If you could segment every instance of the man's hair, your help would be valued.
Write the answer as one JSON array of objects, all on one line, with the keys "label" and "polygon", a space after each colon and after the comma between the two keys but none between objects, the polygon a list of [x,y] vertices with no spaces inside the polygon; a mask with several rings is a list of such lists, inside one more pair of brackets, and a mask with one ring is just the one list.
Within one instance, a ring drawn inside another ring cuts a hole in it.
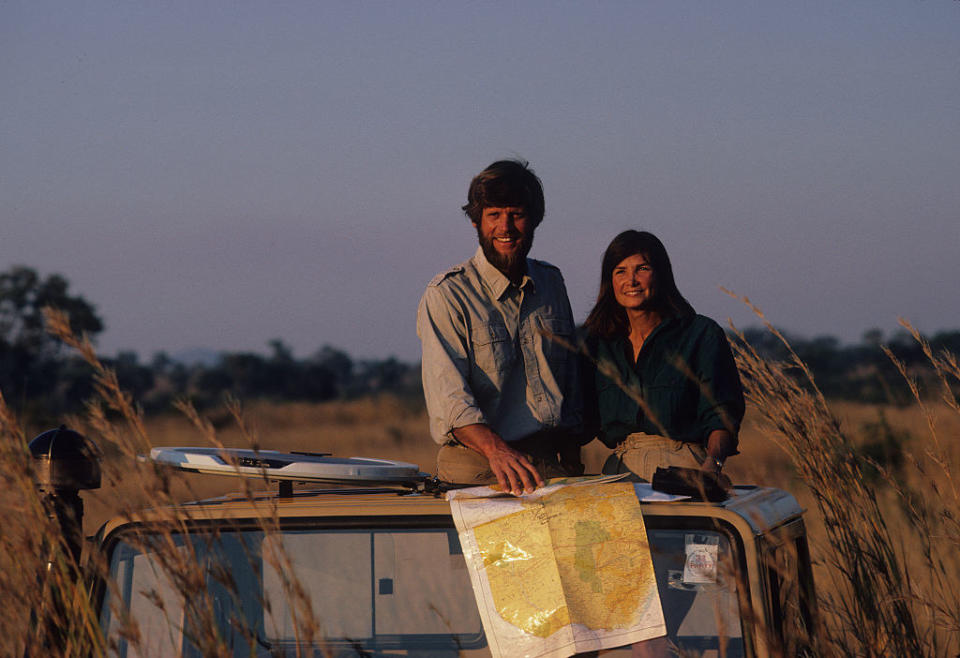
[{"label": "man's hair", "polygon": [[500,160],[491,164],[471,181],[468,192],[468,203],[461,208],[474,224],[479,224],[485,207],[523,207],[536,227],[541,222],[545,211],[544,195],[541,182],[530,167],[528,162],[520,160]]},{"label": "man's hair", "polygon": [[654,278],[654,294],[653,301],[655,309],[665,317],[679,317],[695,315],[694,309],[681,294],[677,288],[667,252],[660,240],[650,232],[627,230],[616,236],[605,251],[602,261],[600,287],[597,299],[584,324],[589,334],[608,339],[629,335],[629,324],[625,310],[616,300],[612,282],[612,274],[615,267],[625,259],[637,254],[643,255],[651,266]]}]

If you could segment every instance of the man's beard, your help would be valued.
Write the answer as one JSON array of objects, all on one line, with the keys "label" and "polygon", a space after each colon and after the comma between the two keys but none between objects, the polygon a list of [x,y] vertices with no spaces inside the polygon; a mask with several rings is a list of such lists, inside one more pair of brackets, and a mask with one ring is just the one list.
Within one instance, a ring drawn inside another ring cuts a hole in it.
[{"label": "man's beard", "polygon": [[526,270],[526,258],[532,245],[532,232],[527,234],[521,249],[513,254],[505,255],[496,250],[493,237],[485,239],[478,226],[477,230],[479,243],[486,258],[495,268],[509,278],[513,275],[523,274]]}]

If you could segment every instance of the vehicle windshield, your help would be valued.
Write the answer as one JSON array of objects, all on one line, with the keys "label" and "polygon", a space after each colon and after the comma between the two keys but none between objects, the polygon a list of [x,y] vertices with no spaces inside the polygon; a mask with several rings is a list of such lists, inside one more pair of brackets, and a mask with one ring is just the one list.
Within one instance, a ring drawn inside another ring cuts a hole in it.
[{"label": "vehicle windshield", "polygon": [[[489,656],[484,634],[456,530],[450,527],[315,528],[291,528],[268,534],[256,529],[152,536],[128,534],[113,545],[110,564],[111,584],[106,588],[101,609],[101,625],[107,635],[112,656],[128,658],[164,655],[202,656],[209,642],[225,642],[236,656],[328,655],[345,656]],[[669,640],[693,655],[743,656],[743,648],[733,555],[726,535],[715,531],[647,527]],[[178,571],[190,564],[202,566],[203,584]],[[215,636],[207,637],[202,629],[216,626]]]}]

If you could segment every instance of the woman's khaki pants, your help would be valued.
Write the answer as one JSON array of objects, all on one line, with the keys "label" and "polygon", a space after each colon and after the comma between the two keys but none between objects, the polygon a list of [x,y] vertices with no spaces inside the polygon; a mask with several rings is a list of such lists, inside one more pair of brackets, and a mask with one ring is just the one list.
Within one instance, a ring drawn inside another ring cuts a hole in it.
[{"label": "woman's khaki pants", "polygon": [[641,433],[635,433],[627,436],[603,465],[602,470],[603,474],[631,473],[642,481],[651,482],[656,469],[671,466],[699,469],[706,458],[706,451],[702,445],[677,441],[666,437]]}]

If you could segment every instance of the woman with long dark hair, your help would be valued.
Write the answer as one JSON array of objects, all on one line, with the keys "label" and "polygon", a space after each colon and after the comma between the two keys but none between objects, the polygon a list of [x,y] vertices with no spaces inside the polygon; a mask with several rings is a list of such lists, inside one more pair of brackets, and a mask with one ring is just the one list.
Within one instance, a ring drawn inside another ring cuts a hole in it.
[{"label": "woman with long dark hair", "polygon": [[628,230],[617,235],[607,248],[602,261],[600,288],[597,300],[585,323],[587,351],[591,357],[585,375],[586,418],[596,436],[615,452],[603,467],[604,473],[630,472],[640,479],[650,481],[656,468],[674,465],[703,469],[718,476],[726,458],[737,453],[737,437],[744,410],[742,387],[727,338],[717,322],[697,314],[677,289],[668,255],[660,240],[646,231]]}]

